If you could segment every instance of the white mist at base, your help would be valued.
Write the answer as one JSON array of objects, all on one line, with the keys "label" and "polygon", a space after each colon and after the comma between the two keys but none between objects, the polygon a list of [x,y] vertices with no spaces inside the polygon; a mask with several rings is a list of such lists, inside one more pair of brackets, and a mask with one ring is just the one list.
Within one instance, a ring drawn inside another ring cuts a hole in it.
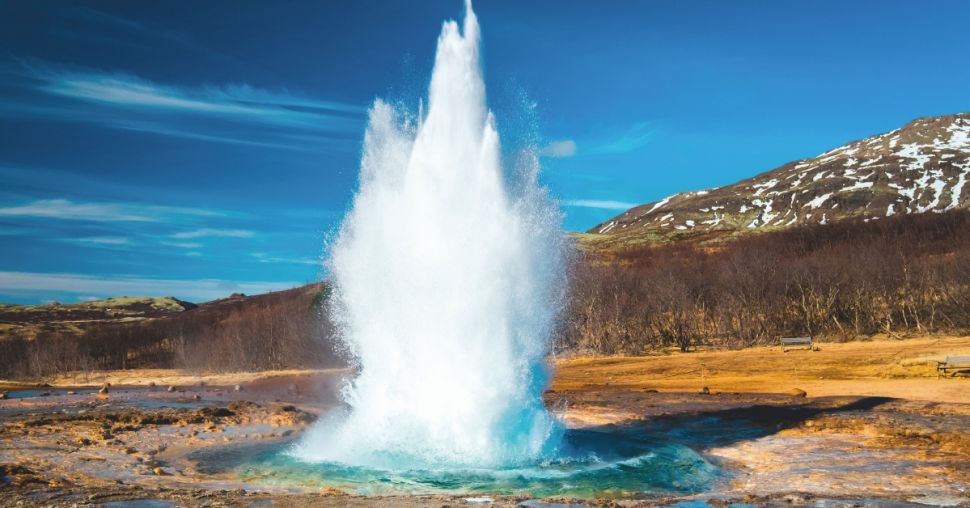
[{"label": "white mist at base", "polygon": [[549,340],[565,286],[564,238],[559,210],[536,183],[538,164],[535,155],[523,157],[515,177],[505,176],[495,119],[487,107],[479,56],[480,33],[476,17],[468,2],[462,31],[454,21],[445,22],[439,38],[426,109],[414,122],[379,99],[372,107],[364,143],[359,190],[331,252],[330,267],[334,284],[334,311],[346,345],[355,360],[359,375],[343,388],[346,410],[322,418],[293,449],[296,458],[375,468],[501,467],[540,461],[555,454],[563,430],[546,410],[541,395],[550,377],[546,360]]}]

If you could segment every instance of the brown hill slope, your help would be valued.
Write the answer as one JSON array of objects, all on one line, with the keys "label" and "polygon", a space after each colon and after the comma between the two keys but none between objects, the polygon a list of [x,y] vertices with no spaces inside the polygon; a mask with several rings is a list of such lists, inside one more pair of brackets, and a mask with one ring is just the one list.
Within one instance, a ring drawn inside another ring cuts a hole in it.
[{"label": "brown hill slope", "polygon": [[121,297],[72,304],[52,303],[41,305],[22,305],[0,304],[0,341],[13,338],[33,339],[41,335],[53,333],[81,333],[86,327],[113,322],[131,322],[168,316],[198,307],[195,304],[179,300],[173,297]]},{"label": "brown hill slope", "polygon": [[809,224],[824,224],[847,219],[875,220],[892,215],[942,211],[970,207],[970,188],[965,185],[970,175],[970,112],[947,116],[917,119],[896,130],[849,143],[813,158],[793,162],[729,186],[672,195],[660,201],[636,207],[593,228],[582,239],[592,245],[610,248],[687,239],[706,241]]},{"label": "brown hill slope", "polygon": [[179,367],[206,370],[260,370],[277,368],[330,366],[342,363],[333,352],[333,331],[324,304],[330,292],[325,283],[315,283],[296,288],[253,296],[237,295],[196,305],[171,298],[120,298],[69,305],[55,304],[39,306],[0,305],[0,377],[31,377],[72,370]]}]

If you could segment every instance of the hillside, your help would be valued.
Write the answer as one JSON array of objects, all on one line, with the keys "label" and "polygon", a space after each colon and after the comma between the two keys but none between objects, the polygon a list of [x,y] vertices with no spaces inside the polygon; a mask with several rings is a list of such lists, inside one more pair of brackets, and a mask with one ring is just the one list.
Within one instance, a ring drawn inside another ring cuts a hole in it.
[{"label": "hillside", "polygon": [[0,340],[11,338],[35,339],[39,335],[53,333],[81,333],[85,327],[108,322],[130,322],[173,315],[197,307],[195,304],[179,300],[173,297],[121,297],[70,304],[65,304],[56,302],[42,305],[22,305],[0,304]]},{"label": "hillside", "polygon": [[331,346],[333,333],[323,305],[329,293],[326,283],[315,283],[292,289],[251,296],[238,294],[197,305],[172,298],[126,297],[73,304],[52,304],[32,306],[0,305],[0,376],[28,377],[70,370],[109,369],[140,367],[172,368],[179,367],[209,370],[256,370],[292,366],[317,366],[338,363]]},{"label": "hillside", "polygon": [[772,170],[729,186],[677,194],[629,210],[593,228],[580,237],[585,245],[613,248],[687,239],[704,242],[809,224],[825,224],[848,219],[874,220],[893,215],[943,211],[970,207],[970,189],[965,185],[970,174],[970,112],[947,116],[917,119],[896,130],[849,143],[813,158],[791,162]]}]

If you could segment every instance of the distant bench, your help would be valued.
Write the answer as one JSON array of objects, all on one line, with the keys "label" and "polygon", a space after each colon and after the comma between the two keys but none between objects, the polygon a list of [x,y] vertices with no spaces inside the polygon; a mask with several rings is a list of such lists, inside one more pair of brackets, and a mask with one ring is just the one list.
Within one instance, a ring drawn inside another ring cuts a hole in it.
[{"label": "distant bench", "polygon": [[813,341],[811,337],[784,337],[779,339],[784,352],[790,348],[805,347],[809,349],[813,349]]},{"label": "distant bench", "polygon": [[966,370],[970,371],[970,356],[951,356],[946,358],[944,362],[937,361],[937,365],[938,377],[946,376],[952,371],[954,375],[958,372]]}]

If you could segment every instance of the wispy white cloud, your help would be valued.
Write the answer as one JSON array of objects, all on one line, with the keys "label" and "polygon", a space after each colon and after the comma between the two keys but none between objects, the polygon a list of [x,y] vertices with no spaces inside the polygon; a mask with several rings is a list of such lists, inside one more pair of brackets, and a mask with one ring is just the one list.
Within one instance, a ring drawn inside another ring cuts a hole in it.
[{"label": "wispy white cloud", "polygon": [[192,301],[205,301],[223,297],[235,292],[254,294],[280,290],[298,286],[299,282],[231,281],[212,279],[186,280],[94,276],[66,273],[0,272],[0,291],[6,292],[41,291],[51,291],[73,293],[86,296],[97,295],[101,298],[113,296],[173,296]]},{"label": "wispy white cloud", "polygon": [[318,266],[323,263],[320,259],[305,257],[291,257],[273,256],[266,253],[257,252],[251,254],[259,263],[273,263],[294,264]]},{"label": "wispy white cloud", "polygon": [[163,222],[175,216],[204,217],[216,217],[224,214],[215,211],[194,208],[136,204],[132,203],[116,203],[94,202],[83,203],[62,199],[41,199],[18,205],[0,207],[0,216],[15,217],[49,218],[67,220],[79,220],[99,222]]},{"label": "wispy white cloud", "polygon": [[170,236],[177,239],[191,239],[209,237],[238,238],[250,238],[255,236],[255,232],[243,229],[228,229],[206,228],[201,228],[195,230],[176,233]]},{"label": "wispy white cloud", "polygon": [[615,129],[615,132],[600,137],[593,140],[589,143],[590,147],[589,151],[602,154],[622,154],[636,151],[650,143],[655,134],[655,130],[652,123],[648,122],[639,122],[620,129]]},{"label": "wispy white cloud", "polygon": [[255,88],[245,84],[239,85],[190,87],[161,84],[125,73],[81,72],[45,67],[32,67],[33,76],[43,81],[39,89],[52,94],[110,105],[164,110],[235,119],[251,122],[301,126],[315,129],[351,125],[344,122],[346,116],[330,115],[326,113],[347,113],[363,115],[366,109],[357,105],[299,97],[286,91],[274,92]]},{"label": "wispy white cloud", "polygon": [[194,242],[166,242],[162,241],[164,242],[159,242],[163,245],[185,249],[198,249],[204,246],[202,243]]},{"label": "wispy white cloud", "polygon": [[570,139],[551,142],[544,147],[540,152],[541,156],[556,158],[565,158],[575,156],[577,149],[576,141]]},{"label": "wispy white cloud", "polygon": [[64,67],[37,61],[27,61],[20,68],[0,70],[18,78],[7,85],[20,87],[27,92],[16,101],[0,99],[0,110],[5,114],[98,124],[113,128],[210,142],[304,151],[341,150],[357,147],[359,133],[363,128],[366,112],[366,106],[341,101],[316,98],[282,89],[273,91],[254,87],[248,84],[196,85],[161,83],[123,72]]},{"label": "wispy white cloud", "polygon": [[130,239],[126,237],[117,237],[106,236],[102,237],[86,237],[77,239],[78,242],[108,246],[122,246],[131,244]]},{"label": "wispy white cloud", "polygon": [[273,92],[246,84],[230,84],[222,87],[204,87],[205,94],[213,100],[271,107],[301,108],[321,112],[329,111],[362,115],[366,114],[368,107],[337,101],[324,100],[297,95],[285,90]]},{"label": "wispy white cloud", "polygon": [[301,151],[308,151],[312,146],[321,147],[327,145],[326,141],[321,141],[315,144],[308,144],[292,143],[285,140],[280,142],[252,139],[237,136],[217,134],[209,134],[202,132],[197,132],[176,126],[166,126],[164,122],[121,120],[108,120],[103,123],[111,127],[125,130],[156,134],[187,139],[227,144]]},{"label": "wispy white cloud", "polygon": [[610,200],[591,200],[577,199],[575,200],[566,200],[562,202],[563,205],[569,207],[578,207],[611,210],[626,210],[638,206],[638,204],[634,203]]}]

